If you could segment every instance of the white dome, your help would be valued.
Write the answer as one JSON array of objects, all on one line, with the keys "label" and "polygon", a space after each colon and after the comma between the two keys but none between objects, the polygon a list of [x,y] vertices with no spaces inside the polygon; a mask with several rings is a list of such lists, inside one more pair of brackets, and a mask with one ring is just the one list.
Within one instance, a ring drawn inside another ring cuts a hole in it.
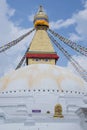
[{"label": "white dome", "polygon": [[31,65],[24,67],[12,72],[9,74],[0,79],[0,91],[11,90],[28,89],[53,89],[66,90],[70,90],[70,91],[74,90],[79,91],[77,90],[81,91],[85,90],[85,89],[87,85],[85,81],[81,78],[72,73],[68,70],[65,68],[53,65],[43,64],[36,64],[38,65],[34,64],[36,65]]}]

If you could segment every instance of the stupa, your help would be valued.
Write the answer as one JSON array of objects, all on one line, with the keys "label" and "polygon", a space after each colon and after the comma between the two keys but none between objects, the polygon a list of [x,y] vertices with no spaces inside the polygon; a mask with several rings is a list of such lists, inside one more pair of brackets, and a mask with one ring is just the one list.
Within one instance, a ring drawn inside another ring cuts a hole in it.
[{"label": "stupa", "polygon": [[66,68],[57,66],[56,63],[59,57],[55,51],[52,45],[47,33],[47,29],[49,28],[49,22],[47,14],[46,14],[43,9],[41,5],[39,9],[39,10],[35,16],[34,19],[34,26],[36,30],[36,32],[32,40],[30,45],[29,50],[26,55],[26,60],[27,66],[21,68],[13,71],[0,79],[0,130],[59,130],[66,130],[68,129],[73,130],[77,129],[78,130],[87,130],[87,84],[84,80],[73,73],[67,69]]}]

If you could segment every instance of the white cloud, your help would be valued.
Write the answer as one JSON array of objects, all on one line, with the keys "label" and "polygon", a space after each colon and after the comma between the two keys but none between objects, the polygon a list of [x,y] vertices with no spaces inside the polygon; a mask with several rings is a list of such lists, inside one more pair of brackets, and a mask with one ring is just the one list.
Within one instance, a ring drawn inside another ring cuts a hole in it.
[{"label": "white cloud", "polygon": [[[73,56],[73,58],[74,58],[76,62],[78,62],[79,65],[86,71],[87,71],[87,58],[84,56]],[[71,63],[72,62],[68,62],[67,67],[69,70],[73,72],[79,76],[81,76],[79,74]]]},{"label": "white cloud", "polygon": [[50,27],[53,29],[59,29],[65,27],[67,27],[75,23],[74,19],[70,18],[72,19],[62,20],[62,19],[55,22],[50,22]]},{"label": "white cloud", "polygon": [[83,0],[82,3],[83,1],[83,5],[86,9],[87,7],[87,0]]},{"label": "white cloud", "polygon": [[33,22],[34,18],[34,14],[28,16],[28,20],[31,22]]},{"label": "white cloud", "polygon": [[87,25],[87,8],[86,8],[83,10],[78,12],[78,14],[73,15],[73,19],[75,19],[76,25],[75,29],[78,35],[81,35],[79,36],[83,39],[81,40],[86,40],[87,42],[87,27],[86,29]]},{"label": "white cloud", "polygon": [[[73,41],[83,41],[87,42],[87,0],[84,4],[84,9],[82,10],[77,11],[79,12],[72,14],[74,15],[70,16],[72,17],[65,20],[62,19],[57,21],[58,22],[51,22],[50,24],[52,29],[59,29],[68,27],[74,25],[73,27],[75,27],[74,30],[75,28],[75,33],[69,33],[69,38]],[[80,65],[81,66],[87,71],[87,58],[84,56],[73,56],[73,57]],[[78,75],[79,75],[75,69],[69,61],[67,66],[68,68],[69,69]],[[87,44],[86,45],[87,47]]]},{"label": "white cloud", "polygon": [[87,0],[84,4],[83,8],[84,6],[84,9],[82,10],[77,11],[79,12],[72,14],[74,15],[70,16],[72,17],[65,20],[62,19],[55,22],[51,22],[50,25],[51,28],[54,29],[59,29],[68,27],[72,25],[74,25],[75,28],[74,28],[76,32],[74,33],[68,34],[70,35],[70,39],[75,40],[83,41],[87,41]]},{"label": "white cloud", "polygon": [[0,16],[6,17],[7,16],[5,15],[10,16],[14,15],[15,11],[15,9],[11,9],[8,5],[7,3],[6,5],[6,0],[0,0]]},{"label": "white cloud", "polygon": [[70,33],[69,36],[69,37],[71,40],[76,42],[77,41],[81,41],[82,39],[80,36],[74,33]]},{"label": "white cloud", "polygon": [[[0,0],[0,46],[1,46],[17,38],[23,34],[24,34],[30,30],[32,28],[27,29],[21,28],[21,27],[14,24],[10,19],[14,14],[15,13],[15,9],[11,9],[7,3],[6,0]],[[33,36],[33,34],[30,35],[30,36],[25,39],[17,45],[14,47],[13,47],[9,50],[3,53],[0,53],[0,76],[7,72],[13,68],[15,68],[19,61],[20,60],[16,60],[18,56],[18,52],[21,58],[26,50],[26,46],[28,46],[29,42],[30,44],[31,39]]]}]

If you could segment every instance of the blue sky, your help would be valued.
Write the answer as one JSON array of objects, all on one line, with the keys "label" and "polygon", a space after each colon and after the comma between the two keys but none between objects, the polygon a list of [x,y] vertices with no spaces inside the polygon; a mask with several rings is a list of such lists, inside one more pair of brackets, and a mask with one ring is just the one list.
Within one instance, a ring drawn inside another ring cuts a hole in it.
[{"label": "blue sky", "polygon": [[[0,0],[0,46],[1,46],[15,39],[25,33],[29,31],[33,26],[32,18],[37,11],[39,6],[42,5],[48,15],[50,23],[50,28],[62,35],[86,47],[87,47],[87,4],[87,0]],[[5,52],[1,54],[0,55],[0,76],[2,76],[9,71],[15,68],[19,62],[31,40],[32,40],[33,34],[27,38],[16,46]],[[79,55],[73,51],[68,47],[64,46],[64,44],[61,43],[61,45],[69,51],[72,55],[80,64],[83,62],[84,62],[83,68],[87,68],[87,58],[83,57],[84,56]],[[56,49],[60,57],[59,61],[57,63],[58,65],[68,67],[66,66],[70,66],[71,67],[65,57],[61,54],[59,50]]]}]

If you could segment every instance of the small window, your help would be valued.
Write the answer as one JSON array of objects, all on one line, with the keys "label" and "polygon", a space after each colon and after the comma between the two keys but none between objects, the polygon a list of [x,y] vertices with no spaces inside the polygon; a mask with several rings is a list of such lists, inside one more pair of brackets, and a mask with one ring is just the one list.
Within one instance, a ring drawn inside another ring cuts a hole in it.
[{"label": "small window", "polygon": [[43,59],[46,61],[48,61],[48,59]]},{"label": "small window", "polygon": [[61,92],[64,92],[62,89]]},{"label": "small window", "polygon": [[36,61],[40,61],[40,59],[38,58],[36,58]]},{"label": "small window", "polygon": [[59,92],[59,90],[56,91]]}]

